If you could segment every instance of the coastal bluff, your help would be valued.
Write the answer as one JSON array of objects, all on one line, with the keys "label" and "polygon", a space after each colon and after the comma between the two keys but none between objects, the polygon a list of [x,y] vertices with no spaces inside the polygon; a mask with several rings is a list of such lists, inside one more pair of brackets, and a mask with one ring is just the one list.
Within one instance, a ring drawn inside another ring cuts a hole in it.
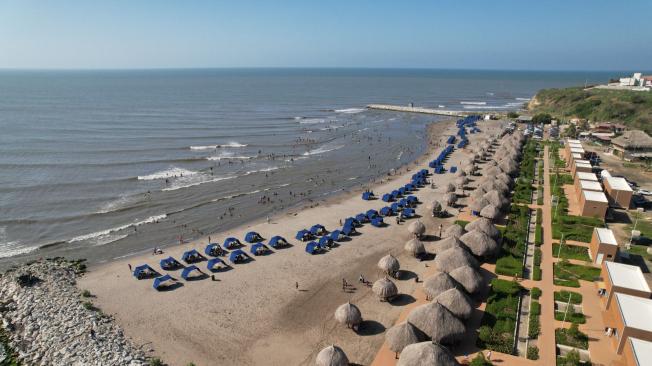
[{"label": "coastal bluff", "polygon": [[369,109],[393,111],[416,113],[438,115],[458,117],[462,117],[466,116],[466,114],[456,111],[437,109],[421,107],[407,106],[392,105],[384,104],[370,104],[366,106]]},{"label": "coastal bluff", "polygon": [[114,323],[112,318],[104,314],[83,298],[93,296],[82,292],[76,286],[76,280],[84,268],[77,263],[57,259],[34,262],[6,272],[0,278],[0,318],[2,322],[3,343],[0,352],[0,362],[5,362],[13,358],[26,365],[121,365],[138,366],[147,364],[147,358],[144,352],[126,338],[122,330]]}]

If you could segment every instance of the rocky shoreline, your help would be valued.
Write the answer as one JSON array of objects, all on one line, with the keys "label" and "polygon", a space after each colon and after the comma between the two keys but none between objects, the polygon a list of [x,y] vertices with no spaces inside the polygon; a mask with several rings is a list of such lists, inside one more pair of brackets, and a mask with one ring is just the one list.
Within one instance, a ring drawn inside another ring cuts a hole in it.
[{"label": "rocky shoreline", "polygon": [[76,280],[85,270],[83,263],[66,261],[62,259],[49,259],[30,263],[15,269],[9,270],[0,276],[0,317],[2,321],[2,344],[4,351],[0,353],[0,364],[57,365],[146,365],[148,358],[143,350],[126,338],[121,328],[116,325],[112,318],[93,306],[91,294],[76,287]]}]

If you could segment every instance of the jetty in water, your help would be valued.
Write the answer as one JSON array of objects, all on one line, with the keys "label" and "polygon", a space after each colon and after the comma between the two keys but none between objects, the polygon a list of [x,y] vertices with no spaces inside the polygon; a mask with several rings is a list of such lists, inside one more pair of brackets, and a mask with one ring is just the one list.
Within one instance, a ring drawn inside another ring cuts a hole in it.
[{"label": "jetty in water", "polygon": [[384,104],[371,104],[366,106],[369,109],[384,110],[405,112],[416,113],[428,114],[449,116],[460,117],[465,117],[466,115],[464,112],[455,111],[420,107],[408,106],[390,105]]}]

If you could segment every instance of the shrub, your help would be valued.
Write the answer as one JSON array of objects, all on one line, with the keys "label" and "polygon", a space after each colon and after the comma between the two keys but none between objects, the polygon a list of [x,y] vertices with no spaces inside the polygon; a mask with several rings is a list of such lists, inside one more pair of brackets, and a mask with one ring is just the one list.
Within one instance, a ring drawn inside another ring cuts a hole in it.
[{"label": "shrub", "polygon": [[538,360],[539,358],[539,350],[537,346],[529,346],[527,349],[527,358],[531,360]]},{"label": "shrub", "polygon": [[535,228],[535,245],[537,246],[541,246],[543,243],[543,229],[541,225],[537,225]]},{"label": "shrub", "polygon": [[514,119],[519,117],[519,113],[512,111],[507,114],[508,119],[509,118]]},{"label": "shrub", "polygon": [[83,307],[87,310],[95,310],[95,308],[92,302],[88,301],[84,301],[86,302],[83,302]]},{"label": "shrub", "polygon": [[539,302],[535,301],[534,301],[531,303],[530,314],[537,316],[539,316],[541,313],[541,306]]},{"label": "shrub", "polygon": [[536,339],[538,336],[540,332],[540,325],[539,316],[535,316],[531,315],[529,317],[529,322],[528,337],[531,339]]},{"label": "shrub", "polygon": [[563,302],[567,303],[569,300],[569,296],[570,298],[570,303],[573,304],[581,304],[583,299],[582,294],[575,292],[564,290],[560,291],[558,291],[554,292],[554,300],[556,301]]},{"label": "shrub", "polygon": [[484,352],[479,352],[471,361],[469,365],[472,366],[492,366],[493,364],[488,360],[486,358],[483,353]]},{"label": "shrub", "polygon": [[556,343],[583,349],[588,349],[588,336],[584,333],[580,332],[578,328],[578,324],[574,323],[568,329],[562,328],[555,329]]},{"label": "shrub", "polygon": [[542,258],[542,253],[541,249],[537,248],[536,248],[534,252],[534,265],[536,266],[540,266]]},{"label": "shrub", "polygon": [[541,268],[539,267],[534,267],[533,272],[533,280],[538,281],[540,281],[542,277]]},{"label": "shrub", "polygon": [[83,290],[81,295],[83,295],[81,296],[87,298],[91,297],[91,294],[89,290]]},{"label": "shrub", "polygon": [[163,362],[158,358],[152,358],[151,360],[150,358],[149,365],[152,366],[164,366]]},{"label": "shrub", "polygon": [[542,293],[541,289],[537,287],[533,287],[530,292],[530,295],[533,299],[538,300],[540,297]]},{"label": "shrub", "polygon": [[542,123],[547,124],[551,123],[552,117],[550,114],[544,113],[540,113],[533,116],[532,121],[533,124],[538,124]]},{"label": "shrub", "polygon": [[495,270],[497,274],[508,276],[521,276],[522,274],[523,267],[522,259],[509,255],[499,258],[496,262]]}]

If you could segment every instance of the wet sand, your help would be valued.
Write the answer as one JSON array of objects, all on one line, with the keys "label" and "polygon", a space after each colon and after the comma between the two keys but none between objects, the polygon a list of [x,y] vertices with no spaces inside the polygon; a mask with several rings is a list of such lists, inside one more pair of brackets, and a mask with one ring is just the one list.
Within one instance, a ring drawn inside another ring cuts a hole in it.
[{"label": "wet sand", "polygon": [[[363,201],[359,192],[341,194],[315,207],[273,215],[269,224],[265,220],[249,223],[227,232],[210,235],[221,242],[227,236],[243,237],[247,231],[253,230],[268,238],[274,235],[283,235],[294,247],[279,250],[215,275],[217,280],[182,281],[183,286],[169,292],[156,292],[151,286],[152,280],[137,281],[129,272],[128,264],[134,266],[146,263],[156,269],[162,256],[144,255],[116,261],[92,268],[79,282],[80,288],[89,290],[97,297],[92,300],[105,313],[113,315],[128,336],[171,365],[184,365],[190,362],[200,365],[313,365],[316,354],[326,345],[336,344],[342,347],[353,363],[370,364],[384,340],[384,330],[393,325],[404,307],[414,301],[411,295],[417,286],[413,277],[422,279],[429,262],[421,262],[404,254],[403,247],[409,236],[407,226],[413,219],[397,226],[393,218],[388,218],[386,228],[376,228],[368,224],[358,230],[361,234],[323,254],[309,255],[304,251],[305,245],[293,238],[297,230],[321,223],[331,230],[339,227],[339,220],[372,208],[377,209],[385,205],[381,200]],[[356,281],[361,273],[371,282],[383,276],[376,266],[377,261],[388,252],[399,258],[403,272],[401,279],[395,281],[402,296],[394,303],[379,302],[368,287]],[[370,186],[377,194],[386,193],[409,181],[409,177],[439,153],[447,135],[457,132],[453,123],[438,124],[436,129],[429,128],[431,145],[426,155],[390,180]],[[441,197],[446,184],[454,179],[454,175],[447,173],[430,177],[439,188],[425,187],[414,193],[422,203],[416,209],[431,234],[435,234],[440,223],[447,227],[456,215],[446,220],[434,219],[429,214],[430,201]],[[364,321],[358,334],[337,323],[333,315],[336,307],[349,300],[360,308]],[[498,131],[498,121],[484,122],[479,123],[484,133],[469,135],[471,149],[481,140]],[[171,255],[179,259],[183,251],[195,248],[202,252],[208,241],[204,239],[166,249],[165,256]],[[469,150],[455,150],[445,166],[457,165],[472,154]],[[342,291],[342,277],[354,285],[346,292]],[[181,271],[174,271],[172,276],[179,279]],[[198,266],[205,269],[205,262]]]}]

